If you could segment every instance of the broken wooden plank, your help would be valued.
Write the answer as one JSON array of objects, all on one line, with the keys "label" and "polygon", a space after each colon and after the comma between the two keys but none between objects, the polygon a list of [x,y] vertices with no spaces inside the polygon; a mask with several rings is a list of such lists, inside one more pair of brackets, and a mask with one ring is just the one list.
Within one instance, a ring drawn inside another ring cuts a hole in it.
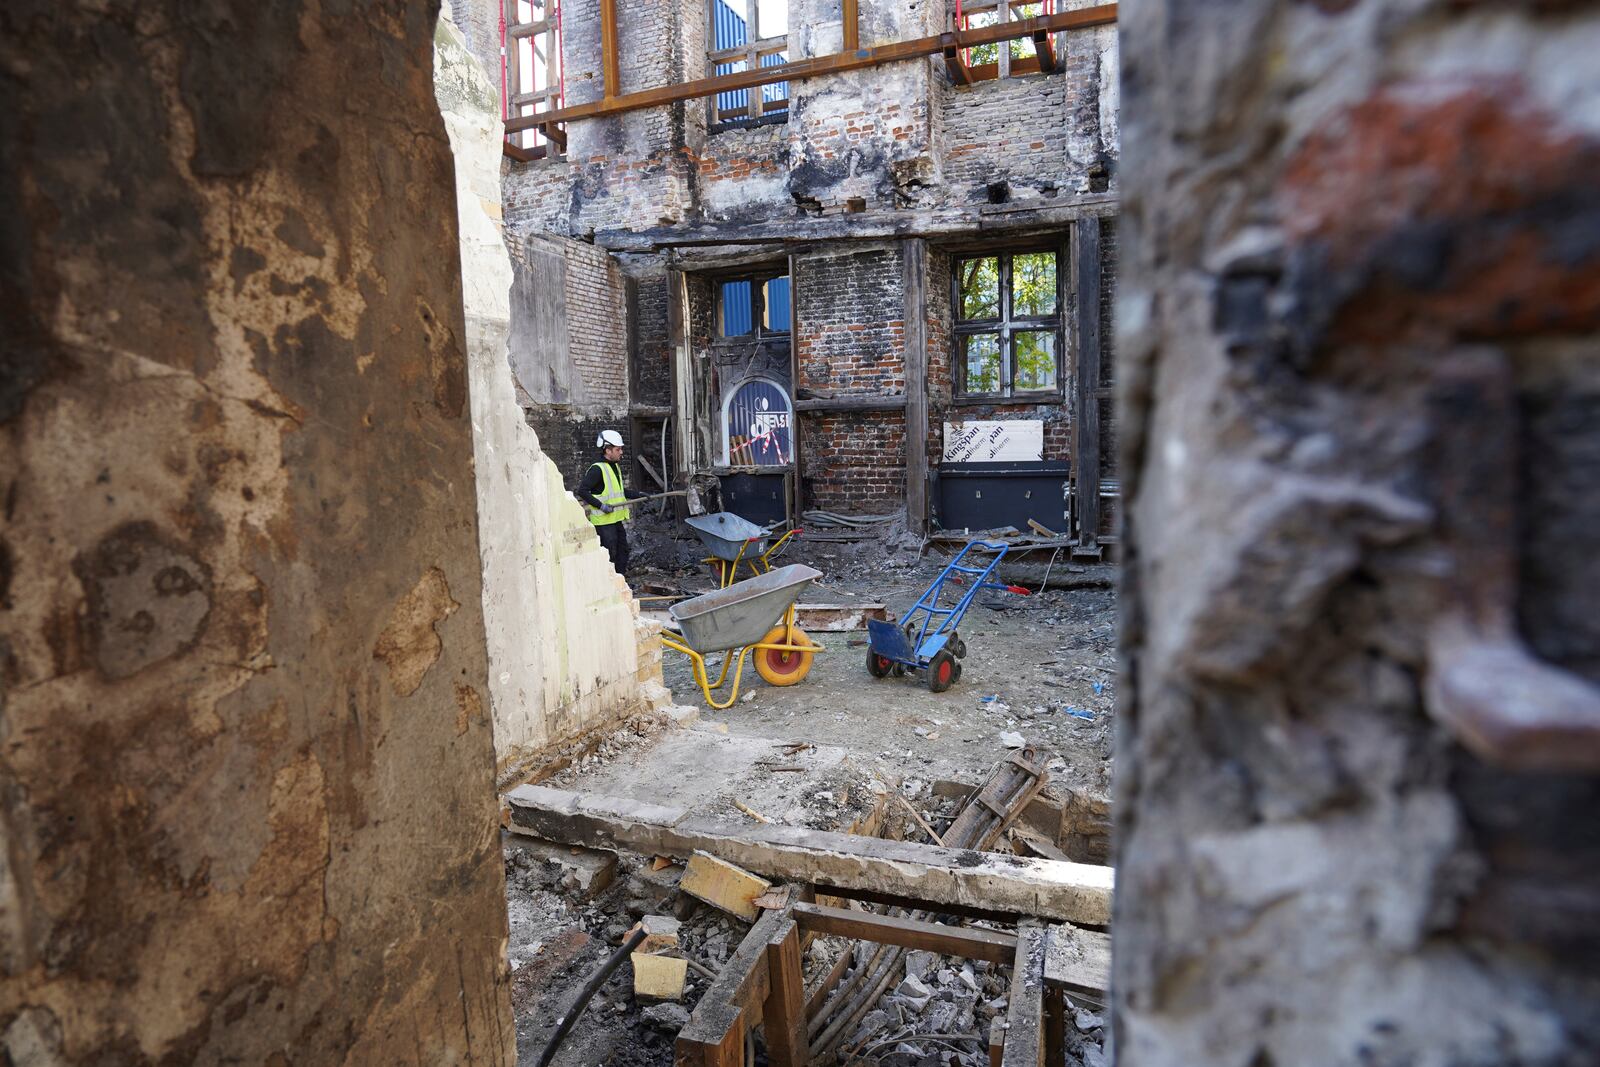
[{"label": "broken wooden plank", "polygon": [[744,1034],[755,1022],[751,1009],[762,1004],[771,992],[767,945],[792,921],[785,911],[771,911],[763,914],[720,970],[718,978],[706,989],[687,1024],[679,1033],[675,1047],[675,1064],[711,1067],[743,1067]]},{"label": "broken wooden plank", "polygon": [[774,931],[767,944],[767,964],[769,975],[769,993],[764,1004],[763,1021],[769,1061],[775,1067],[805,1067],[809,1059],[800,930],[791,919]]},{"label": "broken wooden plank", "polygon": [[592,847],[625,847],[637,852],[689,857],[699,850],[766,877],[812,883],[825,890],[856,888],[908,897],[929,905],[953,905],[1097,926],[1108,925],[1114,874],[1110,867],[1017,857],[779,825],[729,827],[707,817],[693,817],[687,809],[536,786],[521,786],[506,795],[512,823],[540,836]]},{"label": "broken wooden plank", "polygon": [[678,947],[681,922],[674,917],[659,915],[644,915],[636,925],[644,929],[646,936],[639,948],[639,953],[654,953],[664,949]]},{"label": "broken wooden plank", "polygon": [[690,858],[686,871],[679,883],[679,888],[697,898],[747,921],[754,921],[760,912],[754,901],[772,888],[771,883],[748,872],[733,864],[702,851],[695,851]]},{"label": "broken wooden plank", "polygon": [[647,1003],[676,1002],[682,1000],[688,965],[685,959],[634,951],[631,957],[634,975],[634,991],[636,998]]},{"label": "broken wooden plank", "polygon": [[1043,835],[1027,826],[1012,826],[1008,832],[1014,844],[1027,853],[1045,859],[1068,861],[1069,857],[1059,848]]},{"label": "broken wooden plank", "polygon": [[1065,988],[1071,992],[1082,992],[1099,997],[1109,988],[1111,965],[1111,936],[1099,932],[1080,929],[1070,924],[1054,924],[1049,928],[1045,954],[1044,975],[1046,981]]},{"label": "broken wooden plank", "polygon": [[1046,936],[1043,928],[1033,922],[1018,925],[1017,944],[1011,982],[1002,1060],[1002,1067],[1040,1067],[1044,1062],[1044,965]]},{"label": "broken wooden plank", "polygon": [[955,927],[905,918],[810,904],[796,904],[793,908],[794,917],[803,930],[840,936],[1001,964],[1010,962],[1015,955],[1017,939],[1012,935],[998,931]]}]

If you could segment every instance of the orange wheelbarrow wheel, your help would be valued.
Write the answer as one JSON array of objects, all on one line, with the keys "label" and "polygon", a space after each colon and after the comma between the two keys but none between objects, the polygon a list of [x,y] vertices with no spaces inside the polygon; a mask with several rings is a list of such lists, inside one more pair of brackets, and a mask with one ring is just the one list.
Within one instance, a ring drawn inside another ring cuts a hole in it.
[{"label": "orange wheelbarrow wheel", "polygon": [[[815,653],[756,647],[754,651],[755,666],[762,679],[771,685],[781,687],[793,685],[805,678],[811,668]],[[780,624],[769,631],[762,639],[761,644],[777,644],[810,645],[810,640],[797,625],[791,632],[786,625]]]}]

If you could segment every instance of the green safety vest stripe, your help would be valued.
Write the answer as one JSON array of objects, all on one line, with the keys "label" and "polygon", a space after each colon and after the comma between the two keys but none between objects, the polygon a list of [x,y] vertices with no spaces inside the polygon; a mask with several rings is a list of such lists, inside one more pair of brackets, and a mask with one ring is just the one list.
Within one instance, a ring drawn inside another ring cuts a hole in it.
[{"label": "green safety vest stripe", "polygon": [[599,462],[591,465],[600,468],[603,482],[602,490],[598,495],[598,499],[613,506],[613,510],[609,514],[585,505],[590,522],[597,527],[623,522],[629,519],[631,513],[626,505],[626,495],[620,474],[611,463]]}]

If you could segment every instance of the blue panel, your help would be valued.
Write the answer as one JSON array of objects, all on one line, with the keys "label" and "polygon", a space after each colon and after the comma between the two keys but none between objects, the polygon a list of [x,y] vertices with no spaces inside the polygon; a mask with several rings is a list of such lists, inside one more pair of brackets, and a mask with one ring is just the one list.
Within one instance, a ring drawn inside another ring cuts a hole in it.
[{"label": "blue panel", "polygon": [[766,286],[765,330],[780,333],[790,331],[790,279],[786,276],[769,280]]},{"label": "blue panel", "polygon": [[728,337],[743,336],[752,332],[753,326],[751,281],[738,281],[722,283],[722,336]]},{"label": "blue panel", "polygon": [[735,12],[722,0],[716,0],[713,5],[714,23],[714,43],[712,51],[719,51],[748,43],[746,19]]},{"label": "blue panel", "polygon": [[[748,90],[742,89],[733,91],[718,93],[716,97],[716,104],[719,114],[733,112],[745,113],[748,108]],[[744,65],[742,61],[737,63],[721,63],[715,65],[715,73],[720,74],[732,73],[743,69]]]},{"label": "blue panel", "polygon": [[[775,101],[787,101],[789,91],[789,83],[785,81],[771,84],[762,87],[763,114],[780,114],[786,111],[786,107],[773,108],[765,106]],[[782,65],[788,61],[787,53],[773,53],[760,56],[760,65],[764,68]]]}]

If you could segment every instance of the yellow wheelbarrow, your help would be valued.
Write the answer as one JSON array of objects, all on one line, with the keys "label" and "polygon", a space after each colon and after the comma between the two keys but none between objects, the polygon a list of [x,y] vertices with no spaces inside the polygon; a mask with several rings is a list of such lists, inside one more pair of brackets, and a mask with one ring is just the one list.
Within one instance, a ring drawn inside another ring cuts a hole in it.
[{"label": "yellow wheelbarrow", "polygon": [[[690,657],[696,678],[710,707],[720,710],[731,706],[737,698],[745,656],[754,651],[756,669],[763,679],[776,687],[796,684],[809,673],[814,655],[822,648],[810,641],[795,621],[795,604],[803,589],[822,575],[820,571],[794,563],[674,605],[668,610],[682,634],[663,633],[663,644]],[[710,683],[705,656],[720,651],[725,653],[716,682]],[[730,694],[720,704],[712,693],[727,684],[730,666],[733,670]]]},{"label": "yellow wheelbarrow", "polygon": [[799,528],[791,529],[768,545],[775,532],[775,527],[762,527],[730,512],[719,512],[711,514],[691,517],[685,521],[712,554],[704,560],[710,564],[722,587],[730,587],[736,579],[741,563],[754,577],[769,572],[772,558],[779,553],[788,541],[802,532]]}]

